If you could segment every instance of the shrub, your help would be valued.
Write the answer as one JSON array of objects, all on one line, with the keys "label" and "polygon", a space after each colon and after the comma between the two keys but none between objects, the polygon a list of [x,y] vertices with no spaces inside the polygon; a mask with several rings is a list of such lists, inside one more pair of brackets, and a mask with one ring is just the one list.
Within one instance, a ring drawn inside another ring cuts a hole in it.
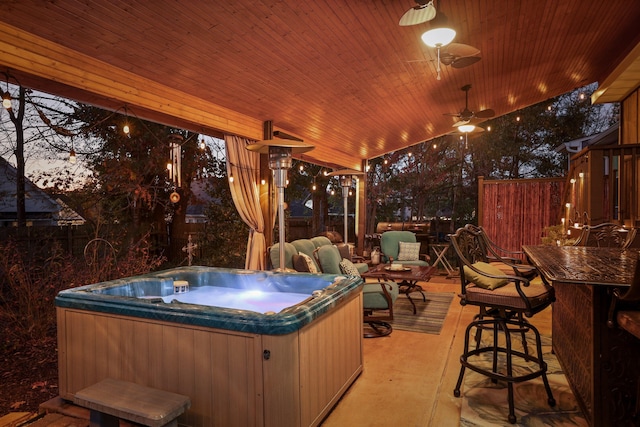
[{"label": "shrub", "polygon": [[[30,251],[25,250],[13,239],[0,243],[0,320],[5,326],[5,330],[16,338],[26,338],[39,339],[55,331],[56,317],[54,299],[61,290],[112,279],[147,273],[159,267],[165,259],[150,255],[148,239],[146,237],[126,247],[123,255],[118,257],[114,249],[111,259],[107,251],[92,263],[82,258],[70,256],[56,240],[48,240],[46,246],[34,251],[32,245]],[[103,240],[101,244],[109,243]]]}]

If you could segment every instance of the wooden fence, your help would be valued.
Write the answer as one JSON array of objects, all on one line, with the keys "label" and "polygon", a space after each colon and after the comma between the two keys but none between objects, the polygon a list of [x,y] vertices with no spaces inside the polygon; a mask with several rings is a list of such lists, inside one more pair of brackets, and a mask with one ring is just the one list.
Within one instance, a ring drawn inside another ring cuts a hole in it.
[{"label": "wooden fence", "polygon": [[541,243],[545,227],[559,224],[564,202],[565,178],[526,179],[518,180],[485,180],[481,176],[479,180],[478,205],[478,222],[497,245],[509,250],[519,251],[523,245],[537,245]]}]

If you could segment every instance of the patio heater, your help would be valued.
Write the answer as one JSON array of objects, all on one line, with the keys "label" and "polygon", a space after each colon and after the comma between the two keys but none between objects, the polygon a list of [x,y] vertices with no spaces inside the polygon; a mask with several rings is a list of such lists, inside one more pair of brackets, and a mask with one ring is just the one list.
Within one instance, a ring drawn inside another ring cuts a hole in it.
[{"label": "patio heater", "polygon": [[269,169],[272,169],[274,182],[277,189],[278,222],[279,226],[279,262],[279,271],[285,271],[285,250],[284,246],[285,240],[284,209],[284,190],[287,185],[287,171],[291,168],[292,162],[292,154],[304,153],[313,149],[313,145],[303,143],[302,141],[284,139],[282,140],[262,140],[247,146],[247,150],[263,154],[268,154],[269,158]]},{"label": "patio heater", "polygon": [[349,191],[353,182],[354,178],[358,176],[363,175],[363,172],[355,170],[349,169],[344,169],[335,171],[328,174],[328,176],[335,176],[339,177],[341,187],[342,187],[343,202],[344,216],[344,244],[347,245],[348,243],[348,199]]}]

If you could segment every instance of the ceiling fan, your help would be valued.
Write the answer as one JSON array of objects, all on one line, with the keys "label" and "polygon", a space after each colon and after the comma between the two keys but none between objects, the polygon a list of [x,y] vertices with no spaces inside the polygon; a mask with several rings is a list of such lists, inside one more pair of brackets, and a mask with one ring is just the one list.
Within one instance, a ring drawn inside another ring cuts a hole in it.
[{"label": "ceiling fan", "polygon": [[472,46],[460,43],[450,43],[450,44],[442,48],[440,54],[440,62],[444,65],[449,65],[455,68],[464,68],[477,62],[481,59],[480,55],[480,50]]},{"label": "ceiling fan", "polygon": [[475,112],[469,110],[468,105],[468,93],[471,88],[471,84],[467,84],[460,89],[465,91],[465,108],[458,113],[445,113],[445,115],[450,115],[458,118],[458,121],[452,127],[459,127],[468,124],[475,119],[483,119],[490,118],[495,116],[495,111],[492,109],[486,109]]},{"label": "ceiling fan", "polygon": [[432,20],[436,14],[436,9],[433,4],[433,0],[415,0],[417,5],[407,10],[402,16],[399,21],[399,26],[408,26],[420,24]]},{"label": "ceiling fan", "polygon": [[[406,62],[439,61],[439,64],[456,68],[464,68],[480,61],[481,57],[479,56],[480,50],[472,46],[460,43],[451,43],[448,45],[440,48],[439,50],[437,59],[433,59],[411,60]],[[437,75],[437,79],[440,80],[440,66],[436,67]]]}]

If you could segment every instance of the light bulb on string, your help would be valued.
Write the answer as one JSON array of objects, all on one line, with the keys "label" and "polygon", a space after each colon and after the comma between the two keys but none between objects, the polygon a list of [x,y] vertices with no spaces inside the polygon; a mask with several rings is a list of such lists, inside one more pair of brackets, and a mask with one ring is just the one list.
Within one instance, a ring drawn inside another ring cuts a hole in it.
[{"label": "light bulb on string", "polygon": [[77,160],[76,155],[76,153],[74,149],[72,147],[69,154],[69,161],[71,164],[75,164]]},{"label": "light bulb on string", "polygon": [[200,141],[200,149],[203,150],[207,147],[206,146],[204,138],[201,138]]},{"label": "light bulb on string", "polygon": [[10,94],[7,90],[7,92],[4,92],[2,96],[2,104],[5,109],[10,110],[12,107],[11,99],[12,99]]}]

